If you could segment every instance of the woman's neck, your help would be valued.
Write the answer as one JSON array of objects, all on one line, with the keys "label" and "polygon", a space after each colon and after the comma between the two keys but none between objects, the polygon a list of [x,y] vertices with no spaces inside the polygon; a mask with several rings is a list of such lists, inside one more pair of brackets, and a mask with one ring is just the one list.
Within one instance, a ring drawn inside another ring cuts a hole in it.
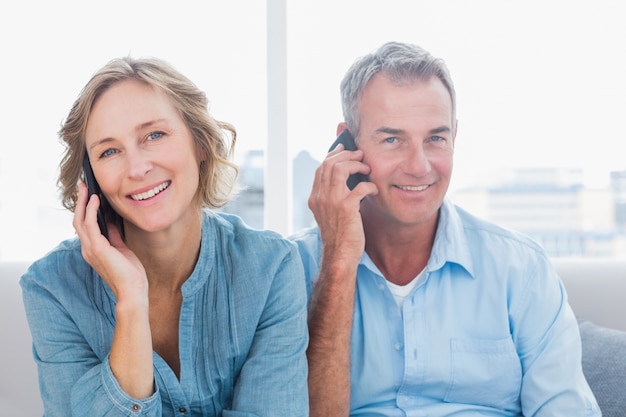
[{"label": "woman's neck", "polygon": [[126,243],[139,259],[146,271],[151,290],[157,288],[174,291],[180,289],[182,285],[193,272],[199,256],[202,237],[202,215],[200,211],[197,217],[185,222],[185,225],[179,225],[160,232],[151,233],[131,228],[126,228]]}]

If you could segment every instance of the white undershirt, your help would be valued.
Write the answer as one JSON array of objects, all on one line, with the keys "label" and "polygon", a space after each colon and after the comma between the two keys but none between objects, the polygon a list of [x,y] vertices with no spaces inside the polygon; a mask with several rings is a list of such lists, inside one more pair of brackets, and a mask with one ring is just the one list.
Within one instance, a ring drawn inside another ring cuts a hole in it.
[{"label": "white undershirt", "polygon": [[406,298],[413,290],[424,278],[425,267],[415,278],[405,285],[397,285],[387,280],[386,280],[388,287],[390,291],[394,297],[399,307],[402,308],[403,303]]}]

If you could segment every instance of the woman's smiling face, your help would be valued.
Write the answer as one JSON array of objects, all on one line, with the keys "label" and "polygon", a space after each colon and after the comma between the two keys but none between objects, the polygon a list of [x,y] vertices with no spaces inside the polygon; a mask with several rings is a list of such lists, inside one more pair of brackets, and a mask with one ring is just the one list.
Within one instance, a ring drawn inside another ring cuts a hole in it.
[{"label": "woman's smiling face", "polygon": [[181,115],[162,91],[136,80],[125,80],[112,85],[95,102],[89,117],[86,130],[86,147],[96,179],[110,204],[126,223],[148,232],[162,231],[179,224],[186,228],[187,222],[196,220],[200,207],[196,198],[199,181],[199,167],[200,161],[192,136]]}]

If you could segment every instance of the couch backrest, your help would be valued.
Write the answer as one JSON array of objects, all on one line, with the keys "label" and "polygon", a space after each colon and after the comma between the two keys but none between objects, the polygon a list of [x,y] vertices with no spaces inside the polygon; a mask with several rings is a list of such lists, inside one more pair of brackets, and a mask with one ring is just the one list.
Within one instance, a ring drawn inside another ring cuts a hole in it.
[{"label": "couch backrest", "polygon": [[557,258],[552,261],[565,285],[570,304],[576,315],[602,326],[626,331],[626,259],[601,259],[591,258],[587,259]]},{"label": "couch backrest", "polygon": [[[24,262],[0,262],[0,332],[2,336],[0,360],[0,414],[10,416],[40,417],[44,413],[39,394],[36,369],[32,356],[30,332],[28,328],[22,303],[21,290],[18,283],[19,278],[29,265]],[[626,260],[555,259],[554,263],[566,287],[573,310],[577,315],[598,325],[626,331],[626,304],[623,300],[626,296]]]},{"label": "couch backrest", "polygon": [[24,311],[19,283],[19,279],[29,264],[20,262],[0,262],[0,332],[2,336],[0,360],[0,415],[8,416],[42,417],[43,409],[39,394],[36,366],[33,359],[31,346],[32,342]]}]

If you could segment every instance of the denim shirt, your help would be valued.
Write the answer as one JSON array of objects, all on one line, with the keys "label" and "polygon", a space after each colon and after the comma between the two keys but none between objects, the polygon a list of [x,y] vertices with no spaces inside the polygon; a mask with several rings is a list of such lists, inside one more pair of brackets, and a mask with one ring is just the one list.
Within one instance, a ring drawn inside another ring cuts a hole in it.
[{"label": "denim shirt", "polygon": [[[582,372],[581,359],[581,343],[576,319],[568,304],[565,290],[543,249],[527,237],[476,218],[446,200],[439,212],[439,221],[433,248],[422,278],[399,307],[383,275],[364,252],[358,267],[351,344],[351,416],[479,416],[600,416],[600,411]],[[321,252],[319,229],[313,228],[291,237],[298,243],[304,263],[309,295],[317,277]]]},{"label": "denim shirt", "polygon": [[110,368],[109,357],[115,324],[115,298],[109,287],[82,258],[80,241],[76,238],[65,241],[43,258],[35,262],[21,278],[25,306],[33,340],[33,354],[38,367],[41,393],[46,417],[92,416],[222,416],[226,417],[277,416],[308,416],[306,298],[302,265],[295,245],[272,232],[254,230],[247,227],[236,216],[206,212],[203,216],[201,251],[195,269],[182,287],[183,298],[179,324],[180,381],[162,358],[154,352],[155,393],[147,399],[130,398],[120,387]]}]

